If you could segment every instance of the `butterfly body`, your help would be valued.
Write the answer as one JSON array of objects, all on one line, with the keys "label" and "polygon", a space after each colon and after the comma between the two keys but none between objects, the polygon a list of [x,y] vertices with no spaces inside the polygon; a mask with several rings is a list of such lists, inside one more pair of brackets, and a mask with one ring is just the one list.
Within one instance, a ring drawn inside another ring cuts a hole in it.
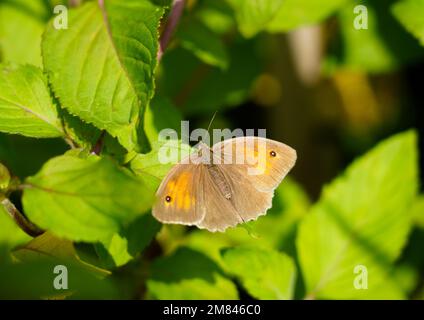
[{"label": "butterfly body", "polygon": [[263,214],[271,207],[274,190],[293,166],[296,160],[296,154],[295,150],[286,145],[276,141],[257,137],[242,137],[223,141],[215,145],[211,148],[201,142],[197,151],[173,167],[161,184],[157,192],[157,200],[151,212],[160,222],[192,225],[212,231],[223,231],[227,228],[254,219]]},{"label": "butterfly body", "polygon": [[220,170],[218,166],[214,164],[207,164],[206,166],[214,182],[218,187],[218,188],[223,196],[228,200],[230,200],[232,196],[230,186],[224,175]]}]

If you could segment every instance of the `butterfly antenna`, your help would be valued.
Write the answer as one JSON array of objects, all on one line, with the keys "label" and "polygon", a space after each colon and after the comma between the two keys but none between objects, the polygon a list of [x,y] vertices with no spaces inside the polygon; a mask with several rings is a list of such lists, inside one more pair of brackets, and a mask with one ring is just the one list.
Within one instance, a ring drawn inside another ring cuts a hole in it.
[{"label": "butterfly antenna", "polygon": [[215,112],[212,118],[209,123],[207,130],[209,132],[211,126],[216,116],[218,111],[215,111]]}]

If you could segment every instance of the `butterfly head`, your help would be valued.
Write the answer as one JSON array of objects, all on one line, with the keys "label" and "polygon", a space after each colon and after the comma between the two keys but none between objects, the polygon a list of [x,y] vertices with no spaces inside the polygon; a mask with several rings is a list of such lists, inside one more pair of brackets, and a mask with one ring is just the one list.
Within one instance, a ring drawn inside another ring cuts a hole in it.
[{"label": "butterfly head", "polygon": [[197,153],[195,153],[197,156],[193,163],[199,163],[208,164],[210,161],[212,153],[212,149],[205,143],[201,141],[196,145],[197,151]]}]

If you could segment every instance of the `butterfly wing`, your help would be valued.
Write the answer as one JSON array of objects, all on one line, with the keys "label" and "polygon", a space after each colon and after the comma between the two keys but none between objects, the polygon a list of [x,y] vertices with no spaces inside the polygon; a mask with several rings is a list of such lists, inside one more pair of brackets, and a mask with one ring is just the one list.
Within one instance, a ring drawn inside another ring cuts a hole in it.
[{"label": "butterfly wing", "polygon": [[[296,154],[295,150],[284,144],[272,140],[256,137],[242,137],[224,141],[213,146],[212,150],[213,162],[212,166],[199,159],[190,164],[179,164],[174,167],[161,184],[157,193],[157,202],[153,209],[153,214],[160,222],[193,225],[213,231],[222,231],[239,223],[255,219],[259,216],[265,214],[272,204],[273,191],[279,184],[293,166],[296,160]],[[250,161],[256,156],[264,156],[264,161]],[[249,160],[241,163],[237,161],[241,154]]]},{"label": "butterfly wing", "polygon": [[226,140],[213,146],[214,157],[220,157],[224,163],[231,163],[229,166],[232,171],[237,171],[248,178],[258,191],[269,192],[274,190],[281,182],[294,165],[297,158],[296,151],[287,145],[273,140],[259,137],[240,137]]},{"label": "butterfly wing", "polygon": [[156,202],[152,209],[152,213],[155,218],[164,223],[173,223],[189,225],[194,225],[204,218],[205,208],[203,200],[204,173],[205,167],[201,164],[191,164],[178,164],[173,167],[161,184],[156,194]]},{"label": "butterfly wing", "polygon": [[219,182],[211,174],[207,166],[205,166],[204,193],[204,203],[206,210],[206,212],[203,218],[197,225],[199,228],[206,229],[212,232],[219,231],[223,231],[229,227],[234,226],[243,221],[238,212],[231,201],[225,197]]},{"label": "butterfly wing", "polygon": [[224,231],[227,227],[232,227],[240,223],[255,219],[266,212],[271,207],[273,193],[262,192],[258,191],[252,183],[236,166],[230,165],[215,165],[213,169],[207,168],[205,175],[205,189],[204,202],[207,209],[205,216],[198,224],[198,228],[205,228],[211,231]]}]

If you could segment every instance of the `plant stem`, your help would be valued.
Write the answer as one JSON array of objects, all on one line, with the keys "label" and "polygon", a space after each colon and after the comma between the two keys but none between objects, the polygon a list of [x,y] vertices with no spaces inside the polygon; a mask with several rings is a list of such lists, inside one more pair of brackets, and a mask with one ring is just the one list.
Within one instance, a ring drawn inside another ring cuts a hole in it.
[{"label": "plant stem", "polygon": [[23,231],[29,235],[33,237],[35,237],[40,235],[45,232],[44,231],[31,222],[27,220],[27,219],[15,206],[7,197],[0,202],[6,211],[10,216]]},{"label": "plant stem", "polygon": [[105,131],[103,130],[99,138],[96,143],[91,150],[91,154],[99,155],[101,152],[103,148],[104,142]]},{"label": "plant stem", "polygon": [[81,4],[81,0],[69,0],[69,6],[72,7],[77,7]]},{"label": "plant stem", "polygon": [[161,36],[160,41],[158,54],[157,58],[159,62],[162,57],[164,52],[167,47],[176,28],[179,22],[183,12],[186,0],[173,0],[172,8],[170,13],[164,30]]}]

